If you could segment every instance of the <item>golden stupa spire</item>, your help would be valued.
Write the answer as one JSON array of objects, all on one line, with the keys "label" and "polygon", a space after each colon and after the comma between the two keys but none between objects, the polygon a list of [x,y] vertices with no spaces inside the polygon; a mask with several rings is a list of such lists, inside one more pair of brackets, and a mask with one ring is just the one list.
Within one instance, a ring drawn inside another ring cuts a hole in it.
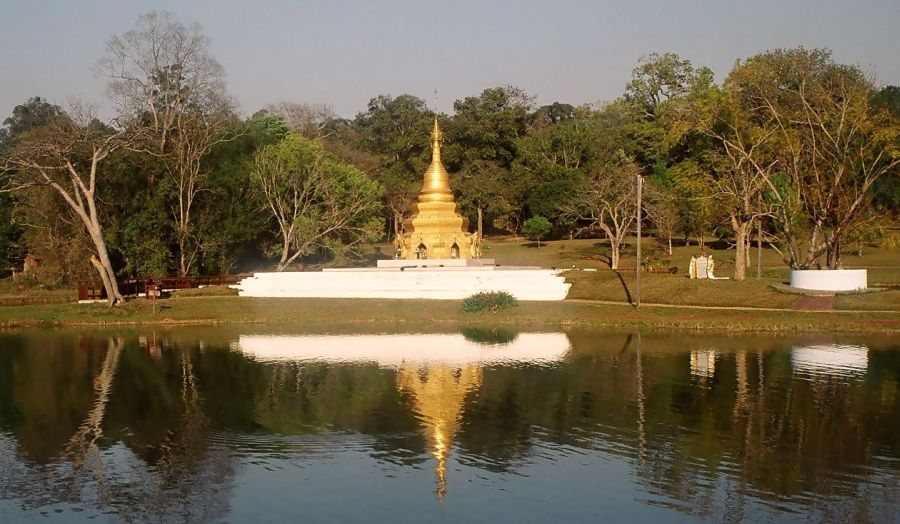
[{"label": "golden stupa spire", "polygon": [[450,202],[454,201],[449,182],[449,176],[441,160],[441,150],[443,139],[443,134],[440,127],[438,118],[436,114],[434,121],[434,125],[431,133],[432,161],[424,175],[423,187],[418,198],[419,202]]}]

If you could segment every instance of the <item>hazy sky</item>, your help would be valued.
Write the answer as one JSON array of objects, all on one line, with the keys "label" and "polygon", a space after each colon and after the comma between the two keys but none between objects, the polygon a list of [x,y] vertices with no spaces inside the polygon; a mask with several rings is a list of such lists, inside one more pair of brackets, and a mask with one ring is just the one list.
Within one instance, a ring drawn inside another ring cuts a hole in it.
[{"label": "hazy sky", "polygon": [[720,81],[737,59],[777,47],[829,47],[838,61],[856,64],[875,74],[879,84],[900,84],[900,0],[718,1],[681,0],[585,1],[546,0],[494,1],[447,0],[442,2],[382,1],[219,0],[213,1],[68,0],[0,0],[0,120],[7,117],[14,106],[37,94],[62,105],[72,95],[104,107],[104,80],[95,76],[91,68],[104,53],[107,38],[131,29],[138,15],[152,9],[168,9],[184,22],[199,22],[213,41],[213,53],[227,71],[229,88],[247,115],[270,102],[289,101],[330,104],[341,116],[353,117],[374,95],[412,93],[433,104],[433,89],[438,88],[438,110],[449,112],[455,99],[480,93],[486,87],[514,84],[537,96],[539,104],[561,101],[580,105],[619,97],[639,57],[651,52],[676,52],[696,65],[711,66]]}]

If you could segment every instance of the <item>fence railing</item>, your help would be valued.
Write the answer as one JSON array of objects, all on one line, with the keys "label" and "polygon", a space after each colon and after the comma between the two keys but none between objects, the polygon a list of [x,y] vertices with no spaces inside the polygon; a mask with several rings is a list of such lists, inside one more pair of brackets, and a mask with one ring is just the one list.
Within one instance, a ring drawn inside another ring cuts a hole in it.
[{"label": "fence railing", "polygon": [[[123,296],[132,297],[142,294],[149,296],[147,291],[154,290],[169,291],[183,289],[192,289],[200,287],[216,285],[230,285],[238,283],[242,277],[173,277],[138,279],[131,279],[118,282],[119,291]],[[78,301],[95,300],[104,300],[108,297],[102,283],[82,281],[78,286]]]}]

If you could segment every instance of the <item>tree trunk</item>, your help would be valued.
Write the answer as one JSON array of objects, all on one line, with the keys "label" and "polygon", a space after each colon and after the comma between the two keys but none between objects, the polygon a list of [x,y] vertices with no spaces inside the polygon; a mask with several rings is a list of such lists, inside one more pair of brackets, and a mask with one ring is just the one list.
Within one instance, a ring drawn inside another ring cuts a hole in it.
[{"label": "tree trunk", "polygon": [[91,259],[92,264],[98,272],[105,288],[108,299],[108,304],[111,306],[125,301],[118,288],[116,277],[110,261],[100,225],[95,220],[91,220],[84,225],[86,225],[98,256]]},{"label": "tree trunk", "polygon": [[734,268],[734,280],[744,280],[746,276],[748,253],[748,243],[749,233],[751,229],[752,222],[740,222],[737,217],[731,216],[732,227],[735,233],[736,246],[736,250]]},{"label": "tree trunk", "polygon": [[188,268],[186,266],[185,243],[183,237],[179,237],[179,276],[184,277],[187,275]]},{"label": "tree trunk", "polygon": [[480,242],[483,237],[483,210],[480,204],[477,208],[477,240]]},{"label": "tree trunk", "polygon": [[283,235],[283,243],[281,255],[279,262],[276,268],[276,272],[282,272],[287,266],[289,258],[289,253],[290,243],[289,239],[287,235]]},{"label": "tree trunk", "polygon": [[746,268],[752,267],[751,260],[751,244],[752,240],[750,232],[752,231],[752,220],[748,227],[746,238],[745,256],[746,260]]},{"label": "tree trunk", "polygon": [[826,268],[832,270],[837,269],[841,266],[841,240],[839,236],[835,235],[833,239],[828,244],[826,255]]},{"label": "tree trunk", "polygon": [[615,270],[619,268],[620,252],[620,244],[618,239],[610,238],[611,250],[611,269]]},{"label": "tree trunk", "polygon": [[669,256],[673,256],[672,239],[672,234],[670,231],[668,234],[668,252]]}]

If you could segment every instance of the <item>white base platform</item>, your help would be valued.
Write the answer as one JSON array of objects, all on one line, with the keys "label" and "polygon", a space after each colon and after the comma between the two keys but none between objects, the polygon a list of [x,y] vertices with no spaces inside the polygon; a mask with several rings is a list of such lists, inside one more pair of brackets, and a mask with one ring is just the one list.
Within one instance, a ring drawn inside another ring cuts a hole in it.
[{"label": "white base platform", "polygon": [[386,259],[384,260],[377,260],[377,268],[398,268],[421,267],[490,267],[495,265],[494,259],[417,259],[413,260],[399,259]]},{"label": "white base platform", "polygon": [[801,289],[827,291],[849,291],[867,288],[867,269],[846,269],[844,270],[791,270],[790,275],[790,286]]},{"label": "white base platform", "polygon": [[565,299],[571,284],[566,283],[559,270],[539,269],[501,269],[494,266],[476,267],[458,267],[428,268],[378,268],[340,269],[310,272],[257,273],[230,287],[240,290],[238,295],[248,297],[348,298],[417,299],[463,299],[477,292],[506,291],[522,301],[556,301]]}]

